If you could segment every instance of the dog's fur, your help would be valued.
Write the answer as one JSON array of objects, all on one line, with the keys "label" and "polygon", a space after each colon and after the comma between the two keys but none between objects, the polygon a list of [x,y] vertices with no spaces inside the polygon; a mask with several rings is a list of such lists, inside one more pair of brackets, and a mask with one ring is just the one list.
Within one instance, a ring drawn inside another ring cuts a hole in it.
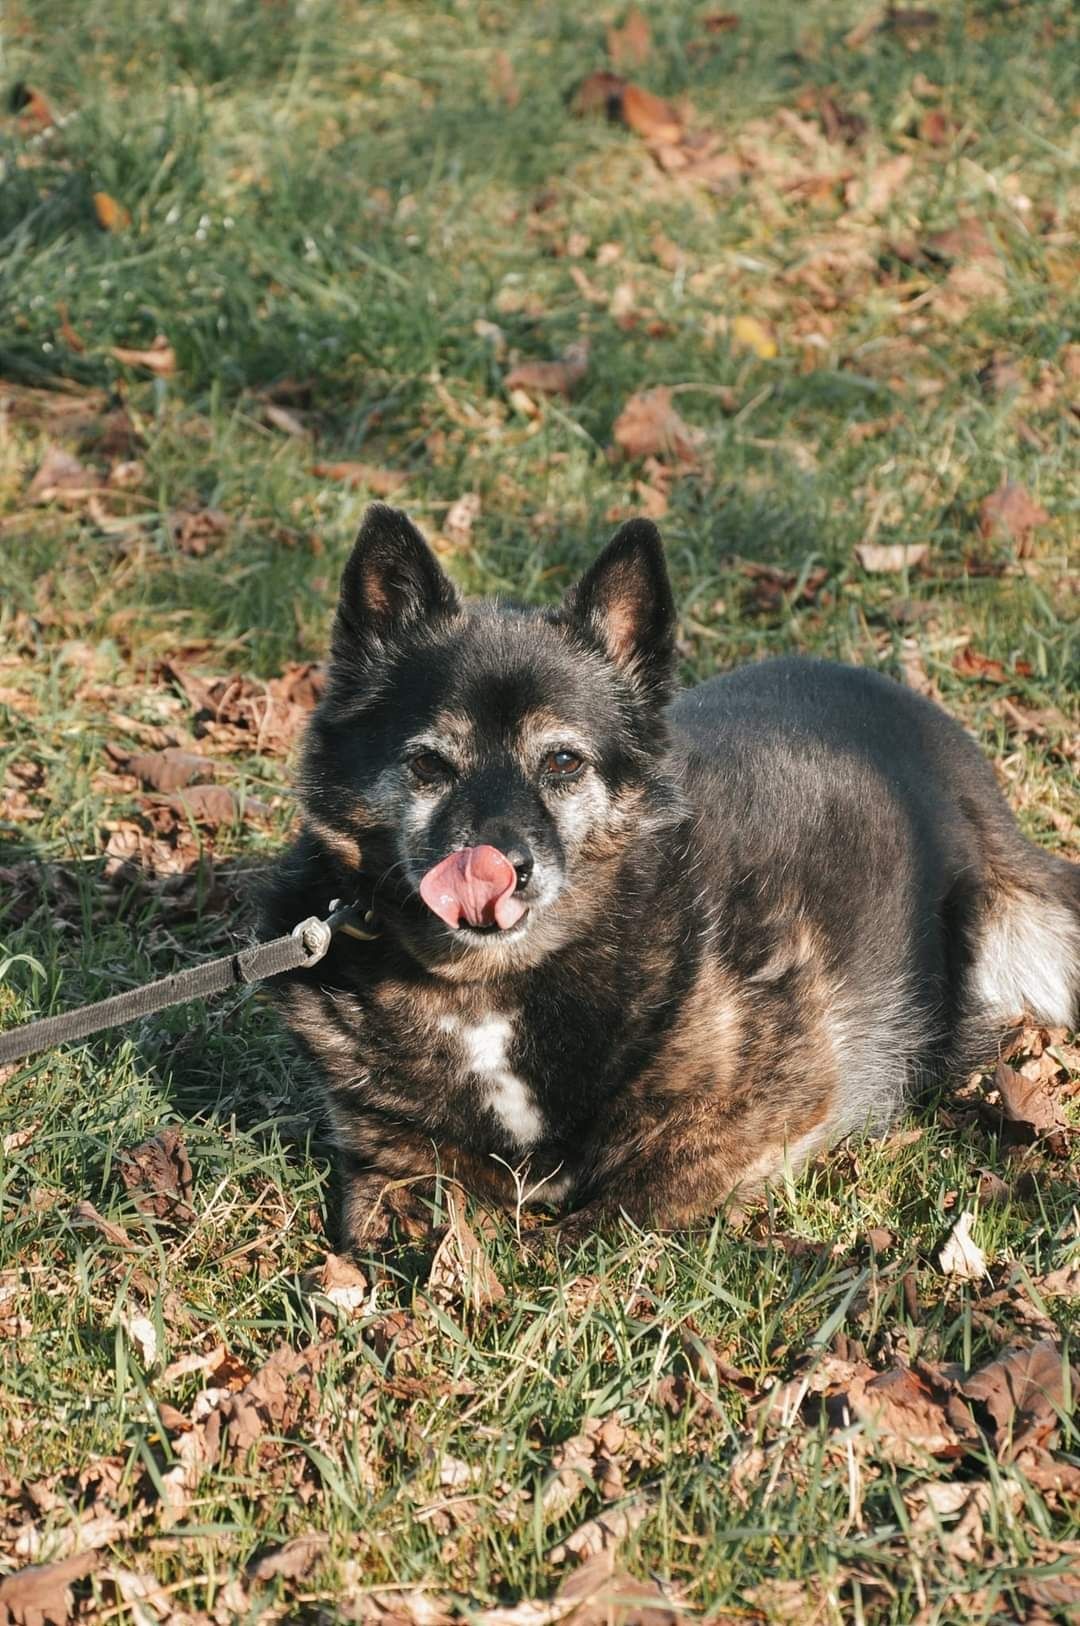
[{"label": "dog's fur", "polygon": [[[324,962],[277,984],[290,1025],[320,1066],[344,1175],[344,1227],[349,1243],[376,1236],[380,1195],[441,1173],[498,1202],[551,1201],[570,1209],[578,1232],[623,1211],[642,1223],[682,1226],[848,1133],[882,1128],[920,1082],[984,1058],[1023,1008],[1049,1024],[1073,1024],[1080,1004],[1080,870],[1037,849],[1020,834],[985,759],[944,711],[883,676],[822,662],[783,658],[738,670],[673,696],[675,613],[658,534],[647,521],[626,524],[558,610],[465,605],[403,513],[370,509],[344,574],[325,696],[310,727],[301,777],[304,833],[278,866],[265,918],[272,933],[356,895],[375,909],[381,936],[370,942],[339,934]],[[455,849],[487,843],[520,867],[527,913],[510,931],[450,930],[418,898],[424,872]],[[548,771],[559,749],[584,762],[576,778]],[[433,781],[411,765],[435,752],[447,769]]]}]

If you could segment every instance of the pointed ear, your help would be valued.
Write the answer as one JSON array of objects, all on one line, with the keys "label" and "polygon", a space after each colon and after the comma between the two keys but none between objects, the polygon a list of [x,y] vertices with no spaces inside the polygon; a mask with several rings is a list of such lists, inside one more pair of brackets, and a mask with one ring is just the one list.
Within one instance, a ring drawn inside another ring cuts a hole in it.
[{"label": "pointed ear", "polygon": [[634,519],[624,524],[566,599],[565,609],[602,647],[612,661],[659,703],[667,699],[674,682],[676,612],[659,532],[650,520]]},{"label": "pointed ear", "polygon": [[338,611],[338,626],[351,640],[371,638],[384,639],[398,629],[425,618],[451,614],[459,607],[456,592],[425,540],[403,511],[381,504],[372,504],[367,510],[351,554],[344,568]]}]

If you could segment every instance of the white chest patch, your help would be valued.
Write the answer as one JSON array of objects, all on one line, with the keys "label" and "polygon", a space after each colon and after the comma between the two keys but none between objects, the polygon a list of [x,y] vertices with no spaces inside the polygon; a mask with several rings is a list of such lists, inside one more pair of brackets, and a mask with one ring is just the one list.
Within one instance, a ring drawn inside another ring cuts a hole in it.
[{"label": "white chest patch", "polygon": [[511,1018],[493,1011],[476,1024],[462,1026],[460,1034],[466,1070],[481,1079],[487,1089],[487,1101],[507,1132],[524,1151],[542,1137],[545,1126],[526,1082],[509,1068],[509,1047],[513,1030]]}]

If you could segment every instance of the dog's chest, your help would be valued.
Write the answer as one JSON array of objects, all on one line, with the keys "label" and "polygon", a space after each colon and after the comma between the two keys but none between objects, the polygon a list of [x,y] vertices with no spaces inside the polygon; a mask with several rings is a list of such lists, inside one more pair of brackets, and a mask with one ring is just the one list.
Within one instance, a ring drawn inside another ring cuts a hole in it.
[{"label": "dog's chest", "polygon": [[520,1014],[494,1008],[460,1014],[446,1013],[437,1018],[437,1026],[449,1049],[458,1084],[476,1093],[476,1107],[490,1114],[498,1131],[524,1153],[544,1139],[548,1128],[535,1090],[522,1068],[517,1030]]}]

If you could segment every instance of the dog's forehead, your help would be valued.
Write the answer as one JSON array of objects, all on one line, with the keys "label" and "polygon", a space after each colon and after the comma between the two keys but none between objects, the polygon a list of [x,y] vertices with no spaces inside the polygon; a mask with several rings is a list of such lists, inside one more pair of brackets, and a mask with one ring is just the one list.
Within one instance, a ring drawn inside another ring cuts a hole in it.
[{"label": "dog's forehead", "polygon": [[416,673],[427,696],[430,724],[447,738],[485,737],[509,741],[551,733],[567,727],[585,734],[617,710],[612,679],[603,662],[569,641],[563,631],[540,617],[483,613],[470,616],[450,633],[441,649],[428,652],[422,673]]}]

